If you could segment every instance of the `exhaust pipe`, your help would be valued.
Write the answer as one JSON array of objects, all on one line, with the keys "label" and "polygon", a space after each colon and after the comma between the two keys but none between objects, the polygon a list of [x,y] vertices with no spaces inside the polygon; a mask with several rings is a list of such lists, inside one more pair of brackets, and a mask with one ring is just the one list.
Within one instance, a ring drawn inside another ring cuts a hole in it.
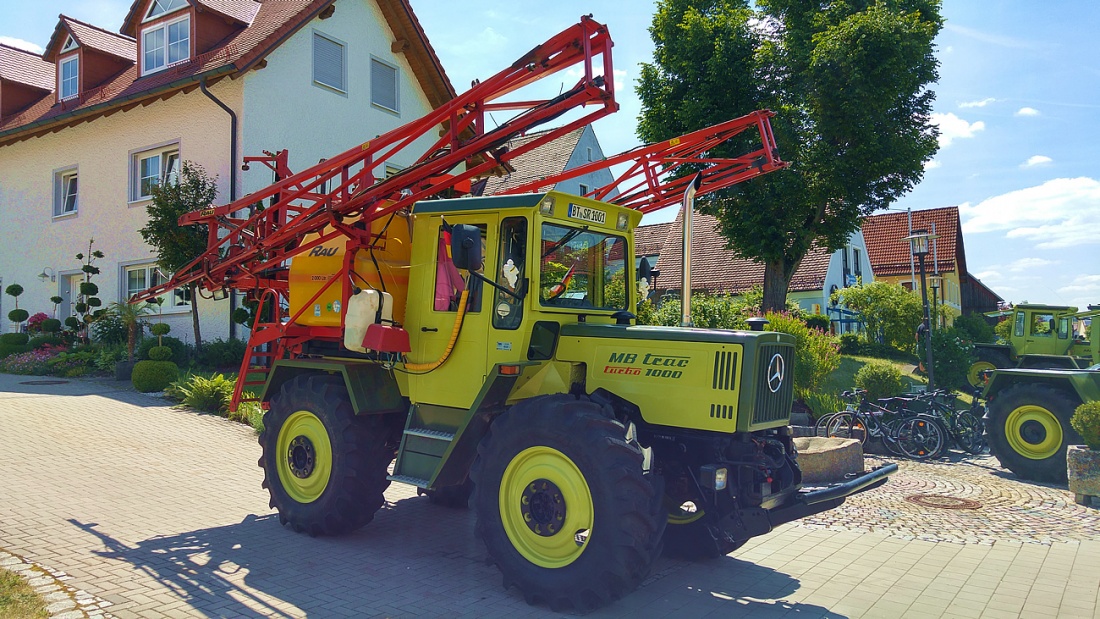
[{"label": "exhaust pipe", "polygon": [[681,327],[692,327],[691,312],[691,291],[690,276],[693,204],[696,192],[701,185],[702,173],[698,173],[684,191],[682,209],[683,213],[682,222],[683,226],[682,273],[682,290],[681,294],[682,306]]}]

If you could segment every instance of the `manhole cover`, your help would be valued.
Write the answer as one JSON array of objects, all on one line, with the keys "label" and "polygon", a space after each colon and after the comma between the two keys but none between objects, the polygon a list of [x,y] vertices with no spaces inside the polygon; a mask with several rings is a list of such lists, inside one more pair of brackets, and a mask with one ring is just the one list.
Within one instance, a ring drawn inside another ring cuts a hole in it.
[{"label": "manhole cover", "polygon": [[66,384],[70,381],[58,380],[35,380],[33,381],[26,381],[18,383],[24,385],[53,385]]},{"label": "manhole cover", "polygon": [[941,509],[979,509],[982,505],[978,502],[973,500],[940,495],[926,494],[917,494],[904,497],[906,501],[922,506]]}]

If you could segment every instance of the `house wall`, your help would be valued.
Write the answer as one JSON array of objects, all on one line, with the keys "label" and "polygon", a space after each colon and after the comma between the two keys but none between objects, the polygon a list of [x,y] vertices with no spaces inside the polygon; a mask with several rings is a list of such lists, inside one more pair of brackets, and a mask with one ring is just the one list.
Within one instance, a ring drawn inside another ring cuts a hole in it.
[{"label": "house wall", "polygon": [[[147,223],[146,202],[129,202],[131,152],[170,142],[178,142],[181,158],[201,164],[211,176],[218,176],[219,201],[228,196],[230,134],[228,115],[197,90],[145,106],[140,106],[42,136],[0,147],[0,275],[3,287],[18,282],[25,290],[19,305],[31,312],[53,312],[49,297],[63,293],[64,274],[79,272],[80,264],[74,254],[87,251],[90,237],[106,257],[96,262],[102,273],[94,278],[104,304],[124,300],[124,265],[156,260],[151,248],[143,242],[137,230]],[[78,212],[54,218],[55,171],[76,165],[78,170]],[[198,302],[203,338],[228,337],[228,302]],[[242,109],[242,82],[225,79],[209,87],[212,93],[236,111]],[[188,342],[194,341],[190,313],[170,314],[166,309],[163,319],[172,326],[172,335]],[[11,297],[5,297],[0,314],[0,330],[9,331],[7,311],[14,307]],[[41,281],[36,277],[47,266],[58,274],[57,282]]]},{"label": "house wall", "polygon": [[[604,154],[591,125],[586,125],[576,147],[564,169],[570,169],[603,159]],[[578,177],[563,181],[554,186],[556,190],[574,194],[581,194],[580,185],[584,185],[590,190],[610,183],[615,179],[607,167]],[[610,197],[617,195],[617,189]]]},{"label": "house wall", "polygon": [[[321,158],[329,158],[429,113],[431,108],[403,55],[391,53],[390,48],[394,38],[374,0],[355,0],[336,4],[335,13],[328,19],[315,18],[268,56],[266,68],[248,73],[244,78],[244,101],[242,155],[258,155],[265,150],[273,152],[288,148],[290,169],[298,171],[317,164]],[[313,82],[313,39],[315,31],[346,45],[346,93],[337,92]],[[398,68],[398,114],[373,105],[370,96],[371,56]],[[431,132],[386,162],[398,168],[410,166],[430,148],[439,134]],[[244,192],[256,191],[272,183],[272,173],[264,166],[255,165],[244,176]]]}]

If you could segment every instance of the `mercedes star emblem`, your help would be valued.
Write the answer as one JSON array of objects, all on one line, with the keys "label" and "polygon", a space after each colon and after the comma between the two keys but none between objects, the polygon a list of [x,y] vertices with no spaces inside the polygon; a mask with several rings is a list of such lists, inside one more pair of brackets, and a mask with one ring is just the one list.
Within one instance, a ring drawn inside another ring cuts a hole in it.
[{"label": "mercedes star emblem", "polygon": [[771,359],[768,365],[767,377],[766,378],[768,386],[771,392],[776,393],[782,387],[785,371],[785,363],[783,358],[780,353],[775,353]]}]

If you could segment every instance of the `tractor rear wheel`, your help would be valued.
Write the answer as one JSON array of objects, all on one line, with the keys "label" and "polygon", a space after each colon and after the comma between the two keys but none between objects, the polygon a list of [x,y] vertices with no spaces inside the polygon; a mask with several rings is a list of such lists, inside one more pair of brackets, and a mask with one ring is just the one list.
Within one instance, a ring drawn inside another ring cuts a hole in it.
[{"label": "tractor rear wheel", "polygon": [[643,471],[643,453],[635,440],[628,440],[625,426],[609,416],[610,410],[588,400],[566,395],[556,395],[523,401],[495,420],[481,443],[471,472],[475,485],[476,531],[487,546],[489,558],[502,571],[505,587],[516,585],[529,604],[546,604],[556,611],[571,610],[585,611],[610,603],[636,588],[657,558],[667,515],[661,503],[663,483]]},{"label": "tractor rear wheel", "polygon": [[418,492],[428,496],[429,500],[432,504],[450,508],[467,508],[474,488],[473,483],[468,477],[463,483],[451,486],[446,486],[431,490],[425,490]]},{"label": "tractor rear wheel", "polygon": [[280,521],[310,535],[340,535],[355,531],[370,521],[384,502],[383,492],[388,487],[387,468],[394,455],[392,445],[387,445],[387,434],[379,417],[356,417],[342,379],[329,376],[298,376],[287,382],[271,401],[269,410],[264,416],[264,429],[259,438],[263,452],[259,462],[265,473],[263,485],[270,493],[270,505],[278,510]]},{"label": "tractor rear wheel", "polygon": [[991,453],[1007,468],[1023,479],[1052,483],[1067,483],[1066,455],[1068,444],[1081,443],[1081,438],[1071,427],[1069,421],[1079,402],[1063,391],[1046,385],[1030,384],[1019,384],[1008,389],[989,402],[985,423]]}]

